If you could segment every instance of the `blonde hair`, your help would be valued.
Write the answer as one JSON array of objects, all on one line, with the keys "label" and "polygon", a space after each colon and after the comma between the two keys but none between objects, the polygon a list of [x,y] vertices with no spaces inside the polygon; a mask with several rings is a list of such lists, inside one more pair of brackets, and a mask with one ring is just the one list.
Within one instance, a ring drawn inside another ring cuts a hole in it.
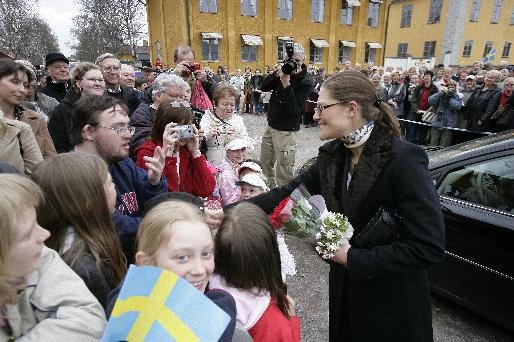
[{"label": "blonde hair", "polygon": [[16,235],[15,231],[18,215],[21,207],[30,208],[35,208],[43,202],[43,194],[40,188],[32,181],[20,175],[10,174],[0,174],[0,189],[2,189],[2,196],[0,196],[0,231],[1,235],[0,242],[0,305],[11,303],[15,300],[16,290],[9,281],[10,277],[7,270],[8,262]]},{"label": "blonde hair", "polygon": [[501,80],[501,76],[502,76],[500,71],[496,70],[491,70],[486,73],[486,77],[491,77],[495,79],[495,83],[497,83]]},{"label": "blonde hair", "polygon": [[137,234],[137,251],[143,252],[146,257],[145,264],[152,264],[155,256],[160,248],[168,243],[172,236],[168,228],[172,225],[178,222],[200,222],[205,224],[208,231],[209,229],[205,217],[199,208],[192,204],[178,200],[169,200],[161,203],[157,205],[148,212],[140,223]]}]

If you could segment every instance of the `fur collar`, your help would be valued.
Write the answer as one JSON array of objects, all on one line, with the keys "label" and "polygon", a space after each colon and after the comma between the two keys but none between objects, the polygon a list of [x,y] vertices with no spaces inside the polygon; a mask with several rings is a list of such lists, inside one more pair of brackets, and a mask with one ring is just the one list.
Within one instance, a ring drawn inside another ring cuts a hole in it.
[{"label": "fur collar", "polygon": [[393,134],[385,127],[378,122],[374,128],[368,141],[365,143],[364,148],[354,172],[347,191],[343,182],[345,170],[348,170],[347,157],[350,152],[339,139],[334,140],[324,145],[320,148],[319,159],[321,186],[322,194],[325,199],[328,210],[342,212],[349,217],[351,221],[355,220],[370,191],[375,184],[384,168],[393,157],[392,146]]}]

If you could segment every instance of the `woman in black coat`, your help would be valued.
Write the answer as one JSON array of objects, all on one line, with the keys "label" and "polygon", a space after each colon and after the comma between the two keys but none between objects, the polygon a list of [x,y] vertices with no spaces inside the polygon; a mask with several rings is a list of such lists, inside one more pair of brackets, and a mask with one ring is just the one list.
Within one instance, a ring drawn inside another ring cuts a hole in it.
[{"label": "woman in black coat", "polygon": [[477,87],[470,97],[466,105],[468,112],[468,128],[472,130],[491,130],[491,124],[488,120],[497,109],[501,92],[500,88],[497,85],[501,78],[501,73],[497,70],[492,70],[487,72],[483,86]]},{"label": "woman in black coat", "polygon": [[83,62],[74,67],[71,72],[71,86],[63,100],[52,112],[48,124],[48,128],[56,149],[57,153],[64,153],[73,150],[73,146],[70,141],[71,129],[71,115],[76,101],[83,95],[103,95],[105,91],[105,84],[100,67],[92,63],[87,62]]},{"label": "woman in black coat", "polygon": [[[270,213],[280,200],[291,193],[298,185],[304,184],[312,195],[321,194],[325,199],[328,210],[345,214],[354,227],[354,236],[348,245],[343,245],[330,262],[329,284],[330,308],[330,341],[433,341],[431,313],[431,302],[426,269],[441,262],[444,257],[444,223],[438,197],[429,174],[427,157],[422,148],[399,139],[399,125],[391,108],[376,97],[374,88],[365,75],[357,71],[346,71],[334,75],[325,81],[321,89],[314,118],[320,126],[320,139],[325,140],[333,139],[320,148],[316,164],[286,185],[251,200]],[[402,218],[401,236],[396,240],[384,245],[377,244],[361,248],[354,239],[382,206],[396,211]]]}]

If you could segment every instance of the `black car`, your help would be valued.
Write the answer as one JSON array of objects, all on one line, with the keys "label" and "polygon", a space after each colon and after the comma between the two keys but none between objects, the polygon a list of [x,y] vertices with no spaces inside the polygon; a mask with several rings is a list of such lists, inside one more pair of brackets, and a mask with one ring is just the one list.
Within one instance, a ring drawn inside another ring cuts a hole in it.
[{"label": "black car", "polygon": [[439,194],[446,225],[446,258],[444,262],[430,270],[430,283],[434,291],[484,316],[509,329],[514,331],[514,131],[508,131],[428,153],[431,173],[437,190]]}]

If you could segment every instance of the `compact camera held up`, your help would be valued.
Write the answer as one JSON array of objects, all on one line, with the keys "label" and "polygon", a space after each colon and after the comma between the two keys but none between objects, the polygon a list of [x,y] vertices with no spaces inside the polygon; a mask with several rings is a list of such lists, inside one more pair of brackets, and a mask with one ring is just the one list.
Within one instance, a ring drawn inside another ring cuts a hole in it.
[{"label": "compact camera held up", "polygon": [[282,73],[286,75],[291,75],[298,67],[297,63],[292,59],[294,52],[294,47],[293,43],[286,43],[286,49],[287,59],[284,60],[281,69]]},{"label": "compact camera held up", "polygon": [[177,134],[179,139],[189,139],[193,137],[193,129],[191,125],[179,125],[181,126],[176,126]]}]

